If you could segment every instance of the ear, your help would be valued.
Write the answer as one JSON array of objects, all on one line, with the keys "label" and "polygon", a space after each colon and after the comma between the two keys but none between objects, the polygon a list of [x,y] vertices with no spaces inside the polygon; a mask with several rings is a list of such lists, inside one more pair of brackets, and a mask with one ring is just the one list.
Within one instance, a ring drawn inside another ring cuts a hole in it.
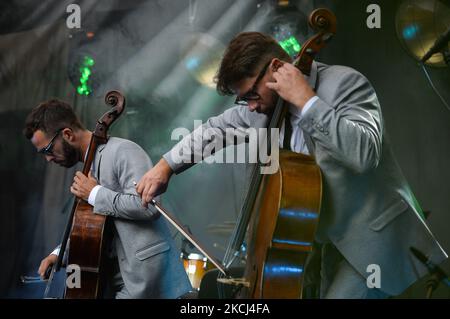
[{"label": "ear", "polygon": [[75,142],[76,138],[74,133],[72,129],[68,128],[64,128],[61,133],[63,138],[69,143],[73,144]]},{"label": "ear", "polygon": [[277,58],[273,58],[270,64],[270,69],[272,73],[276,72],[282,65],[283,67],[284,62],[281,60]]}]

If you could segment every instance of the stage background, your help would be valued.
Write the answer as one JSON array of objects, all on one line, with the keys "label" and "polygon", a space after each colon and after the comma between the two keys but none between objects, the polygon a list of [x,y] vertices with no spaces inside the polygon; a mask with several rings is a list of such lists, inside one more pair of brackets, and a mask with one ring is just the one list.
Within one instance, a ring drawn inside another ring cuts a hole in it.
[{"label": "stage background", "polygon": [[[178,127],[193,128],[194,120],[204,120],[232,106],[232,98],[218,96],[215,90],[198,82],[198,69],[186,67],[190,39],[201,39],[204,46],[199,52],[219,52],[237,32],[248,30],[262,30],[271,10],[270,2],[253,0],[145,1],[46,1],[37,4],[31,1],[1,2],[0,8],[0,176],[2,181],[0,191],[0,297],[41,298],[43,284],[21,285],[18,277],[24,274],[34,276],[40,262],[59,242],[70,205],[69,189],[75,169],[66,170],[54,165],[46,165],[44,158],[36,156],[35,150],[21,132],[26,115],[38,103],[51,97],[61,98],[72,104],[83,122],[90,128],[107,109],[103,102],[103,96],[109,89],[120,89],[127,97],[127,109],[111,130],[110,134],[133,140],[143,147],[155,163],[176,141],[169,140],[172,130]],[[395,14],[399,1],[324,0],[320,1],[294,1],[298,11],[308,15],[314,8],[325,6],[333,10],[338,17],[338,34],[317,59],[323,63],[347,65],[363,73],[373,85],[381,102],[386,126],[398,161],[423,209],[431,212],[427,222],[445,250],[450,251],[449,213],[450,201],[448,186],[450,178],[450,112],[440,103],[417,64],[401,47],[395,32]],[[218,259],[222,258],[230,236],[229,227],[236,219],[243,201],[250,168],[243,164],[220,164],[210,165],[202,163],[172,179],[169,189],[163,197],[163,204],[183,222]],[[91,96],[79,96],[69,78],[71,57],[75,52],[87,52],[95,56],[99,85]],[[82,11],[82,30],[95,32],[90,42],[66,27],[66,6],[71,3],[79,3]],[[448,68],[428,70],[436,85],[446,100],[450,102],[450,73]],[[369,3],[378,3],[382,11],[382,29],[368,29],[366,25],[366,9]],[[424,296],[422,286],[407,292],[410,297]],[[442,289],[435,296],[450,298],[448,291]],[[180,235],[172,233],[181,246]]]}]

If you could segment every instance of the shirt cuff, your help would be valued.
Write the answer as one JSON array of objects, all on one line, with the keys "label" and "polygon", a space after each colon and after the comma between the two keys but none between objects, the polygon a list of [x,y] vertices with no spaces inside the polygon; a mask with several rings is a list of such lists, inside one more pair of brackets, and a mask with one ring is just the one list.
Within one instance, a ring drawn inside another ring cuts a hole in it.
[{"label": "shirt cuff", "polygon": [[307,101],[302,109],[301,113],[302,117],[314,103],[314,102],[318,100],[319,98],[318,96],[314,96]]},{"label": "shirt cuff", "polygon": [[60,247],[58,247],[52,251],[51,254],[56,255],[58,256],[60,251]]},{"label": "shirt cuff", "polygon": [[96,185],[91,191],[88,198],[88,203],[93,206],[95,205],[95,199],[99,190],[102,186],[100,185]]},{"label": "shirt cuff", "polygon": [[169,151],[163,155],[163,157],[167,162],[169,166],[175,174],[178,174],[182,172],[188,168],[194,165],[196,163],[186,163],[183,159],[183,157],[179,155],[180,151],[180,146],[177,144]]}]

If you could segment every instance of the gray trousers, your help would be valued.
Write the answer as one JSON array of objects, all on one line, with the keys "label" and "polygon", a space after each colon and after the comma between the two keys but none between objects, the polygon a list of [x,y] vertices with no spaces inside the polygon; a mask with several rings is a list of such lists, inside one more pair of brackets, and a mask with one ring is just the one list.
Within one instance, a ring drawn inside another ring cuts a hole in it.
[{"label": "gray trousers", "polygon": [[387,298],[390,296],[376,288],[369,288],[366,282],[366,278],[362,276],[359,272],[355,270],[332,243],[327,243],[321,244],[315,243],[314,250],[307,264],[307,277],[305,277],[305,286],[308,287],[308,291],[313,293],[308,293],[307,298],[336,299],[380,299]]},{"label": "gray trousers", "polygon": [[117,259],[118,258],[112,258],[114,259],[107,258],[103,269],[105,276],[105,281],[103,289],[103,298],[108,299],[130,299],[131,296],[125,286],[122,277]]}]

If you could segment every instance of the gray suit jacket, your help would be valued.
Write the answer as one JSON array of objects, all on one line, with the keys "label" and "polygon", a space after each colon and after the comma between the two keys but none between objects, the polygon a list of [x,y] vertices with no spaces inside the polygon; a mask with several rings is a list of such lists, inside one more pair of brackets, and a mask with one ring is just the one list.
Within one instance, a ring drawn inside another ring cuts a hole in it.
[{"label": "gray suit jacket", "polygon": [[132,298],[176,298],[190,290],[191,286],[180,259],[180,253],[175,244],[165,221],[152,206],[147,209],[142,206],[140,197],[136,193],[133,181],[138,181],[152,166],[150,159],[141,147],[131,141],[120,138],[110,137],[107,144],[99,145],[95,158],[93,169],[94,175],[102,186],[95,197],[94,213],[105,215],[113,219],[115,228],[114,245],[117,254],[120,270],[125,286]]},{"label": "gray suit jacket", "polygon": [[[299,124],[303,132],[310,154],[314,156],[323,174],[323,200],[317,236],[319,242],[332,242],[355,269],[365,277],[369,275],[367,267],[372,264],[380,265],[381,272],[381,290],[392,295],[398,295],[427,271],[409,252],[409,247],[413,246],[429,255],[436,264],[448,257],[433,236],[421,217],[421,211],[392,153],[383,123],[380,106],[374,89],[365,77],[351,68],[340,66],[329,66],[314,61],[311,74],[307,79],[319,98],[305,114]],[[216,117],[210,118],[201,129],[211,128],[222,133],[227,128],[265,127],[268,118],[264,115],[250,112],[247,107],[236,106]],[[181,162],[187,159],[186,150],[191,149],[199,153],[209,141],[202,141],[198,129],[186,137],[169,152],[164,157],[175,172],[179,173],[191,165]]]}]

